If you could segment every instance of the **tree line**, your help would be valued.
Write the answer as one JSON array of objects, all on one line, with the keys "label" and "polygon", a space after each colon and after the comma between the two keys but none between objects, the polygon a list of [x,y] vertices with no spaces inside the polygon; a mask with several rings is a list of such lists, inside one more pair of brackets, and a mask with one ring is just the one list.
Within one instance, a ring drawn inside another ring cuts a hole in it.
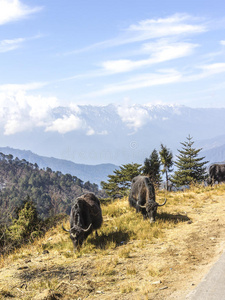
[{"label": "tree line", "polygon": [[75,176],[68,174],[63,174],[58,171],[54,172],[49,168],[43,169],[39,169],[38,165],[30,163],[23,159],[21,161],[17,158],[14,159],[12,155],[6,155],[0,152],[0,224],[10,224],[12,219],[15,217],[17,208],[21,206],[24,200],[29,196],[37,208],[38,215],[41,219],[45,219],[51,216],[61,213],[65,213],[69,214],[73,199],[86,192],[92,192],[101,197],[102,193],[98,188],[98,184],[83,181]]},{"label": "tree line", "polygon": [[182,145],[181,149],[178,149],[178,154],[175,161],[173,158],[173,152],[161,143],[159,152],[155,148],[152,152],[149,157],[144,159],[144,163],[143,165],[135,163],[122,165],[118,170],[115,170],[113,175],[108,175],[108,182],[101,181],[101,186],[104,191],[105,190],[109,197],[115,198],[125,196],[130,187],[132,178],[138,175],[145,175],[150,178],[156,188],[159,188],[163,180],[163,174],[165,177],[166,189],[169,190],[172,186],[176,188],[183,186],[188,186],[192,184],[200,183],[205,180],[207,176],[206,169],[206,165],[209,161],[205,161],[205,157],[199,157],[199,154],[202,149],[197,149],[193,147],[194,142],[189,134],[185,141],[180,143]]}]

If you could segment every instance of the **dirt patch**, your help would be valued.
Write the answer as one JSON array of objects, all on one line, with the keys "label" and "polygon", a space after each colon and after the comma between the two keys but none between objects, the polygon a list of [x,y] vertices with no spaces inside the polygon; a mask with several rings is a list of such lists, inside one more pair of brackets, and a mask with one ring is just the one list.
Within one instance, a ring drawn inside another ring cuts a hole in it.
[{"label": "dirt patch", "polygon": [[[225,235],[225,193],[211,197],[204,197],[189,199],[180,206],[169,205],[158,213],[158,222],[164,222],[166,218],[174,219],[174,225],[169,228],[163,229],[163,237],[143,240],[130,240],[120,241],[120,246],[103,253],[98,252],[77,256],[68,251],[67,256],[65,252],[55,250],[53,246],[47,253],[32,253],[7,264],[0,271],[0,299],[12,298],[17,299],[123,299],[153,299],[157,300],[166,299],[184,299],[197,285],[220,255],[224,249]],[[54,243],[59,238],[56,234],[49,243]]]}]

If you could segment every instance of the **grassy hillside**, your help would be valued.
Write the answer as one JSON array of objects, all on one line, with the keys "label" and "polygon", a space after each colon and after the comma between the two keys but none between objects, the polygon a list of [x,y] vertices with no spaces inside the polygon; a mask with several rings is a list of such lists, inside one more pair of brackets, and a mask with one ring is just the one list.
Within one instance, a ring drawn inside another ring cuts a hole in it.
[{"label": "grassy hillside", "polygon": [[[104,222],[97,238],[93,235],[89,236],[83,247],[74,254],[71,239],[61,228],[61,224],[48,231],[45,236],[7,256],[1,257],[0,266],[0,298],[13,297],[17,299],[135,299],[185,299],[186,295],[196,286],[221,252],[225,239],[225,185],[210,187],[197,187],[185,192],[171,192],[167,194],[167,204],[158,210],[157,221],[151,225],[148,220],[143,220],[141,214],[136,214],[134,209],[129,208],[127,198],[106,204],[102,204]],[[161,192],[156,197],[158,202],[162,202],[165,194]],[[69,228],[69,223],[65,224]]]}]

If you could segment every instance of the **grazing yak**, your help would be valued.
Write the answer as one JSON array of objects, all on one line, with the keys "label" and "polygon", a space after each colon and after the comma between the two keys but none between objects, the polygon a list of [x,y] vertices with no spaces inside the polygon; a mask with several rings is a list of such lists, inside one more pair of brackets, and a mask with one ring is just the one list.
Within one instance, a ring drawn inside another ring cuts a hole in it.
[{"label": "grazing yak", "polygon": [[136,212],[142,211],[141,212],[143,215],[144,219],[149,218],[151,223],[156,221],[155,220],[158,206],[162,206],[165,205],[166,201],[162,204],[158,204],[155,200],[155,191],[154,187],[149,178],[150,177],[138,175],[140,176],[137,176],[132,179],[131,188],[129,196],[129,202],[130,206],[136,208]]},{"label": "grazing yak", "polygon": [[102,212],[99,199],[92,193],[87,193],[75,199],[75,201],[71,209],[70,218],[70,230],[65,229],[62,224],[62,229],[70,233],[70,237],[73,243],[75,250],[80,247],[87,238],[92,232],[94,230],[96,230],[96,236],[97,234],[97,230],[101,227],[103,219],[102,216]]},{"label": "grazing yak", "polygon": [[221,182],[225,182],[225,164],[212,164],[209,169],[209,173],[208,184],[212,184],[216,182],[220,183]]}]

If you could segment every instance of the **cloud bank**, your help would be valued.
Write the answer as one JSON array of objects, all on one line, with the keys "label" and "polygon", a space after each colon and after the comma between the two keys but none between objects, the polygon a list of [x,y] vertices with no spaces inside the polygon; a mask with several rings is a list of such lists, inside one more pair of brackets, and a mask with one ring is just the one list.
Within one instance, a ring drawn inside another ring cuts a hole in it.
[{"label": "cloud bank", "polygon": [[41,7],[30,7],[22,3],[21,1],[17,0],[0,0],[0,25],[19,20],[25,18],[34,13],[38,12],[43,8]]}]

